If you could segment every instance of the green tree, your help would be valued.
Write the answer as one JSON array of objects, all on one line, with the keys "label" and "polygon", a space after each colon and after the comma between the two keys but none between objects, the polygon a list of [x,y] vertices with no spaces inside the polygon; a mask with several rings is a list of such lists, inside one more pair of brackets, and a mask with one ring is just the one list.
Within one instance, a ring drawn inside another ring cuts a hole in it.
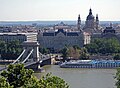
[{"label": "green tree", "polygon": [[120,54],[115,54],[113,58],[115,60],[120,60]]},{"label": "green tree", "polygon": [[68,57],[70,57],[70,59],[80,59],[85,60],[89,59],[89,55],[87,49],[85,47],[81,48],[77,46],[73,46],[71,47],[66,47],[61,50],[62,55],[64,60],[67,60]]},{"label": "green tree", "polygon": [[32,70],[24,69],[24,65],[22,64],[23,65],[19,64],[18,64],[16,65],[9,65],[7,71],[3,71],[1,74],[1,76],[5,77],[8,82],[10,85],[11,86],[15,87],[14,88],[23,86],[25,84],[23,83],[27,83],[25,82],[31,79],[32,79],[33,70],[32,72]]},{"label": "green tree", "polygon": [[7,52],[7,46],[5,42],[4,41],[0,41],[0,54],[5,53],[3,52]]},{"label": "green tree", "polygon": [[80,48],[76,47],[78,46],[72,46],[74,47],[69,47],[68,50],[68,57],[72,57],[74,59],[79,59],[80,55]]},{"label": "green tree", "polygon": [[42,77],[39,82],[40,84],[40,88],[69,88],[69,85],[62,79],[56,76],[52,76],[49,72],[47,75]]},{"label": "green tree", "polygon": [[7,71],[3,71],[1,74],[2,77],[0,79],[0,88],[69,88],[68,84],[62,79],[56,76],[52,76],[51,74],[47,74],[47,75],[42,77],[40,80],[38,79],[34,76],[33,75],[33,70],[29,69],[25,69],[23,64],[17,64],[15,65],[9,65]]},{"label": "green tree", "polygon": [[30,81],[25,81],[24,86],[23,84],[22,88],[42,88],[40,82],[39,84],[39,80],[34,76],[33,76],[28,80]]},{"label": "green tree", "polygon": [[9,84],[3,76],[1,79],[0,77],[0,88],[13,88],[13,87],[9,85]]},{"label": "green tree", "polygon": [[16,40],[17,41],[12,41],[7,43],[3,41],[0,41],[0,52],[2,59],[16,59],[20,54],[22,50],[22,48],[20,46],[20,42]]},{"label": "green tree", "polygon": [[117,81],[116,84],[117,88],[120,88],[120,68],[117,68],[117,70],[116,77],[115,77]]},{"label": "green tree", "polygon": [[98,53],[98,45],[94,43],[92,43],[85,46],[86,47],[88,52],[92,54],[94,54]]},{"label": "green tree", "polygon": [[60,51],[62,53],[63,61],[67,60],[68,54],[68,48],[66,47],[64,48]]},{"label": "green tree", "polygon": [[89,59],[89,55],[86,48],[84,47],[85,48],[81,48],[80,55],[79,59],[84,60],[88,60]]},{"label": "green tree", "polygon": [[91,43],[91,44],[86,45],[85,47],[87,48],[88,52],[92,54],[96,54],[100,53],[103,54],[107,54],[120,53],[120,44],[118,39],[116,38],[106,39],[105,37],[104,39],[98,38],[100,39],[97,38],[95,39],[93,39]]}]

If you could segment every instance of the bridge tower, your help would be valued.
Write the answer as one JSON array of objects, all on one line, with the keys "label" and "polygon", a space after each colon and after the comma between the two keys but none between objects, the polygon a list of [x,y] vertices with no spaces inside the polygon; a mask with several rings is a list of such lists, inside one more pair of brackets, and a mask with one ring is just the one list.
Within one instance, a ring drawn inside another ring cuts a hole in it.
[{"label": "bridge tower", "polygon": [[[39,50],[39,46],[40,46],[37,40],[37,33],[36,35],[34,34],[30,34],[28,35],[27,36],[27,41],[24,41],[22,44],[22,46],[25,51],[22,57],[22,58],[24,64],[28,59],[29,57],[29,61],[27,62],[32,63],[33,63],[35,64],[30,64],[30,65],[26,67],[29,68],[30,68],[34,70],[38,70],[41,69],[40,64],[41,56],[40,58]],[[36,63],[34,63],[35,61]]]},{"label": "bridge tower", "polygon": [[33,59],[33,61],[40,61],[39,48],[39,43],[36,41],[31,41],[33,42],[29,41],[25,41],[24,43],[23,41],[22,47],[23,45],[23,49],[27,50],[26,51],[23,55],[22,59],[23,58],[24,59],[30,52],[31,51],[32,51],[32,55],[31,55]]}]

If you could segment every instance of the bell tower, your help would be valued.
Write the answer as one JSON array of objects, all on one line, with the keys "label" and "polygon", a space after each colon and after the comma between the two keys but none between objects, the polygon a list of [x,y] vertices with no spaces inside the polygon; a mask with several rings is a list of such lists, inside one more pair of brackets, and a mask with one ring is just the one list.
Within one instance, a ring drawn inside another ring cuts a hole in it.
[{"label": "bell tower", "polygon": [[77,27],[80,32],[81,30],[81,22],[80,13],[78,16]]},{"label": "bell tower", "polygon": [[99,25],[99,21],[98,14],[96,14],[96,29],[98,29]]}]

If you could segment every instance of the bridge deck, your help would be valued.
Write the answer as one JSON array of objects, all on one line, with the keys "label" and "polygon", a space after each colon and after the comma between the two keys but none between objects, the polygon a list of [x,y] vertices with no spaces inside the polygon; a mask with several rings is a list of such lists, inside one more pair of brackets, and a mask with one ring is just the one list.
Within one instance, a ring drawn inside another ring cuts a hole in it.
[{"label": "bridge deck", "polygon": [[[40,60],[41,61],[36,61],[23,63],[25,68],[26,67],[27,67],[31,65],[39,63],[39,64],[44,61],[50,59],[50,57],[47,57]],[[0,67],[0,71],[8,69],[7,68],[7,66],[3,67]]]},{"label": "bridge deck", "polygon": [[8,68],[6,67],[0,67],[0,71],[6,70]]}]

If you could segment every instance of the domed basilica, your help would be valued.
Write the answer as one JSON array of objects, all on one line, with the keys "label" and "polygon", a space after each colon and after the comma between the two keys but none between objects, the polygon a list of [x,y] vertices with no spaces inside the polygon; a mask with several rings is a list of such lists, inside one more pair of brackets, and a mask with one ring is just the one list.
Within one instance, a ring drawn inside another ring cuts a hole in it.
[{"label": "domed basilica", "polygon": [[96,20],[92,13],[92,9],[90,7],[89,14],[86,19],[84,28],[83,29],[84,32],[91,33],[100,32],[101,31],[99,27],[99,21],[98,14],[96,14]]},{"label": "domed basilica", "polygon": [[[107,29],[105,29],[105,33],[103,30],[102,32],[103,28],[100,27],[99,22],[98,14],[97,13],[95,18],[92,13],[92,9],[90,8],[88,16],[86,18],[85,25],[81,25],[81,19],[79,14],[77,22],[78,23],[74,26],[68,25],[62,22],[53,26],[53,27],[48,28],[47,30],[43,30],[38,33],[38,40],[41,46],[41,47],[48,48],[51,50],[58,51],[65,47],[65,46],[69,46],[70,47],[76,45],[80,47],[82,47],[86,44],[89,44],[91,40],[91,38],[103,38],[109,35],[109,36],[114,35],[116,36],[116,33],[114,31],[110,31],[113,30],[112,25],[111,27],[107,27]],[[120,35],[119,33],[119,37],[120,39]]]}]

